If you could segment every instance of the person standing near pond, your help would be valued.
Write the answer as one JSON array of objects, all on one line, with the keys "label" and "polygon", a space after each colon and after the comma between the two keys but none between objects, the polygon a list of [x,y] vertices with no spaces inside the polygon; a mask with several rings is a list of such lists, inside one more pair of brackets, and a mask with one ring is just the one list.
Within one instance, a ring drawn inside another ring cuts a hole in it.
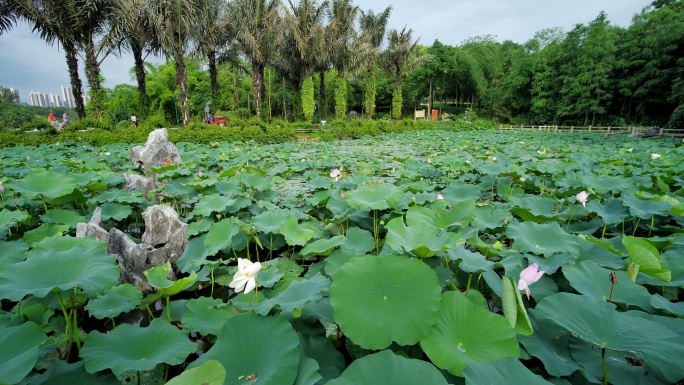
[{"label": "person standing near pond", "polygon": [[63,114],[63,120],[61,124],[61,127],[63,127],[68,124],[69,120],[69,116],[67,111],[65,110]]},{"label": "person standing near pond", "polygon": [[54,122],[56,122],[56,118],[52,110],[50,110],[49,113],[48,117],[48,121],[52,124]]},{"label": "person standing near pond", "polygon": [[137,127],[138,129],[138,124],[136,115],[134,114],[132,114],[130,118],[133,123],[136,129]]}]

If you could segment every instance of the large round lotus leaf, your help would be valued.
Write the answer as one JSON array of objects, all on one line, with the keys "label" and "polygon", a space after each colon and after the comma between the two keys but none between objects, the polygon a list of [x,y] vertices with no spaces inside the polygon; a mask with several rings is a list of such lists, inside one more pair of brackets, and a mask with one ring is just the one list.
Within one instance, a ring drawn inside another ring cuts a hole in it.
[{"label": "large round lotus leaf", "polygon": [[419,260],[401,256],[388,255],[382,257],[374,256],[354,257],[338,271],[330,288],[330,302],[333,307],[335,322],[339,324],[341,329],[355,344],[368,349],[384,349],[394,341],[401,345],[414,345],[430,332],[430,327],[435,321],[439,307],[441,287],[436,274],[431,268]]},{"label": "large round lotus leaf", "polygon": [[207,261],[206,257],[210,255],[206,248],[204,243],[206,238],[206,234],[203,234],[188,241],[185,249],[180,259],[176,263],[177,267],[183,272],[186,273],[190,271],[199,271],[202,265]]},{"label": "large round lotus leaf", "polygon": [[81,215],[76,211],[72,210],[60,209],[53,209],[47,213],[40,216],[41,220],[48,223],[59,223],[68,225],[72,228],[76,228],[77,224],[82,222],[86,222],[85,217]]},{"label": "large round lotus leaf", "polygon": [[59,360],[52,363],[46,372],[37,377],[33,377],[29,379],[22,381],[20,385],[68,385],[81,384],[114,385],[121,385],[121,382],[110,372],[102,372],[91,374],[86,371],[82,360],[71,365],[65,361]]},{"label": "large round lotus leaf", "polygon": [[226,378],[226,372],[224,367],[217,360],[208,360],[203,365],[187,370],[177,377],[166,383],[166,385],[223,385]]},{"label": "large round lotus leaf", "polygon": [[409,226],[420,225],[433,227],[439,229],[449,229],[458,226],[463,227],[467,226],[474,217],[475,203],[472,199],[468,199],[453,205],[445,200],[439,200],[433,203],[430,207],[413,206],[406,212],[406,222]]},{"label": "large round lotus leaf", "polygon": [[111,219],[118,221],[122,221],[132,214],[132,209],[130,205],[118,203],[108,202],[101,205],[102,213],[102,220],[105,221]]},{"label": "large round lotus leaf", "polygon": [[374,249],[374,240],[372,235],[369,231],[356,227],[350,227],[346,232],[346,242],[339,248],[343,250],[353,251],[357,255],[364,255],[368,252]]},{"label": "large round lotus leaf", "polygon": [[446,385],[448,384],[444,377],[439,370],[429,363],[421,360],[406,358],[395,354],[389,350],[384,350],[380,352],[366,356],[355,361],[347,368],[339,378],[327,382],[327,385],[376,385],[381,384],[404,385],[428,384],[433,385]]},{"label": "large round lotus leaf", "polygon": [[280,209],[275,209],[266,211],[252,217],[251,222],[255,227],[257,231],[265,233],[271,233],[275,234],[279,233],[281,223],[285,221],[289,217],[293,215],[289,211]]},{"label": "large round lotus leaf", "polygon": [[289,322],[284,317],[264,317],[251,313],[243,313],[229,319],[219,333],[216,343],[201,357],[189,366],[190,368],[198,366],[209,360],[218,360],[227,371],[225,385],[240,384],[245,384],[247,378],[256,378],[259,385],[289,385],[293,384],[297,375],[300,356],[298,345],[298,336]]},{"label": "large round lotus leaf", "polygon": [[279,232],[284,235],[286,240],[288,244],[292,246],[297,245],[302,246],[306,244],[310,239],[312,239],[315,233],[314,230],[305,227],[303,222],[300,225],[295,217],[289,217],[280,224]]},{"label": "large round lotus leaf", "polygon": [[333,250],[335,248],[345,243],[346,239],[345,237],[340,235],[327,239],[320,239],[308,244],[299,252],[303,255],[307,255],[312,254],[319,256],[326,256],[330,254]]},{"label": "large round lotus leaf", "polygon": [[506,357],[519,357],[519,348],[515,333],[504,316],[497,315],[484,308],[476,306],[460,292],[447,292],[442,294],[442,300],[436,323],[432,328],[431,333],[421,341],[421,346],[432,362],[439,367],[446,369],[453,374],[459,376],[463,376],[463,371],[471,362],[486,363]]},{"label": "large round lotus leaf", "polygon": [[27,253],[27,260],[9,265],[0,270],[0,298],[18,301],[26,295],[32,294],[41,298],[54,290],[64,291],[79,287],[90,293],[96,293],[107,287],[118,285],[119,271],[115,257],[107,255],[105,243],[99,242],[91,238],[54,237],[45,239],[36,245],[34,249]]},{"label": "large round lotus leaf", "polygon": [[41,241],[46,238],[57,236],[60,236],[66,232],[70,229],[68,225],[59,224],[53,223],[44,223],[38,227],[24,233],[22,239],[28,243],[28,244],[33,245]]},{"label": "large round lotus leaf", "polygon": [[475,215],[475,221],[479,229],[492,229],[504,226],[504,221],[512,216],[509,211],[495,208],[489,205],[485,206],[480,206],[476,207],[474,211]]},{"label": "large round lotus leaf", "polygon": [[511,357],[507,357],[490,363],[471,363],[463,372],[467,384],[495,384],[518,385],[551,385],[553,384],[545,380],[540,376],[533,373],[528,369],[517,359]]},{"label": "large round lotus leaf", "polygon": [[662,260],[658,249],[645,239],[630,236],[622,238],[622,242],[627,251],[631,262],[639,266],[639,272],[655,277],[664,281],[671,281],[672,276],[666,261]]},{"label": "large round lotus leaf", "polygon": [[465,243],[465,240],[461,234],[454,233],[429,226],[417,224],[410,226],[406,226],[402,216],[389,221],[386,226],[387,231],[386,242],[392,249],[398,252],[404,252],[411,253],[420,258],[428,258],[434,256],[443,251]]},{"label": "large round lotus leaf", "polygon": [[355,209],[369,208],[376,210],[383,210],[393,206],[398,203],[404,193],[403,189],[397,186],[389,184],[366,184],[354,190],[348,191],[345,196],[345,202]]},{"label": "large round lotus leaf", "polygon": [[161,293],[166,296],[174,295],[194,284],[197,279],[197,274],[193,270],[190,275],[191,276],[181,278],[174,281],[167,279],[167,273],[171,268],[170,263],[168,261],[163,265],[158,267],[154,267],[144,271],[144,273],[150,285],[155,288]]},{"label": "large round lotus leaf", "polygon": [[684,367],[674,357],[684,357],[684,336],[679,335],[661,324],[646,319],[638,318],[616,310],[616,305],[602,300],[594,300],[584,296],[567,293],[558,293],[542,299],[532,312],[537,321],[548,320],[564,328],[569,332],[597,346],[613,350],[627,352],[635,352],[644,357],[645,365],[660,378],[670,383],[674,383],[684,378]]},{"label": "large round lotus leaf", "polygon": [[308,279],[299,280],[299,278],[292,280],[287,288],[277,293],[269,292],[269,296],[273,298],[263,298],[259,292],[259,302],[255,300],[256,292],[252,292],[248,294],[240,294],[231,301],[239,310],[253,310],[255,313],[266,316],[275,306],[279,308],[281,312],[290,313],[295,309],[301,310],[307,303],[318,303],[323,297],[323,292],[329,290],[330,284],[330,280],[319,273]]},{"label": "large round lotus leaf", "polygon": [[[575,290],[593,299],[607,301],[611,295],[611,283],[609,279],[609,274],[613,271],[600,267],[595,263],[591,261],[584,261],[579,264],[563,266],[563,274]],[[655,310],[651,304],[651,295],[646,288],[633,282],[625,271],[614,271],[618,279],[618,283],[614,285],[612,296],[612,301],[623,303],[630,305],[635,305],[649,312]]]},{"label": "large round lotus leaf", "polygon": [[136,287],[130,284],[123,284],[111,288],[103,295],[89,301],[85,308],[91,316],[99,319],[108,318],[113,318],[124,312],[131,311],[142,302],[142,292]]},{"label": "large round lotus leaf", "polygon": [[25,211],[15,211],[4,209],[0,210],[0,231],[3,231],[19,222],[23,221],[29,218],[29,213]]},{"label": "large round lotus leaf", "polygon": [[48,199],[55,199],[70,194],[77,186],[75,179],[64,174],[48,170],[40,172],[32,172],[23,179],[14,184],[15,190],[19,191],[21,195],[31,198],[40,195]]},{"label": "large round lotus leaf", "polygon": [[37,362],[39,353],[39,346],[47,340],[47,337],[38,325],[32,322],[26,322],[20,326],[3,328],[5,327],[0,327],[0,346],[4,347],[0,351],[0,382],[16,383],[26,376]]},{"label": "large round lotus leaf", "polygon": [[209,256],[210,255],[214,255],[220,251],[231,246],[233,243],[233,238],[242,232],[241,228],[236,218],[226,218],[212,225],[204,239],[204,246]]},{"label": "large round lotus leaf", "polygon": [[548,257],[555,253],[567,252],[574,255],[578,255],[578,246],[576,237],[565,232],[558,223],[554,222],[542,224],[538,224],[533,222],[525,222],[521,223],[514,221],[507,226],[506,235],[515,241],[513,248],[518,251],[544,255]]},{"label": "large round lotus leaf", "polygon": [[587,209],[595,212],[600,216],[604,223],[609,225],[620,223],[628,217],[629,213],[627,208],[623,205],[621,200],[613,197],[607,199],[602,203],[597,200],[590,200],[587,204]]},{"label": "large round lotus leaf", "polygon": [[229,308],[226,303],[219,299],[204,297],[188,300],[186,304],[187,310],[183,315],[181,319],[184,329],[193,332],[198,332],[205,336],[211,334],[216,336],[227,320],[235,314],[235,308]]},{"label": "large round lotus leaf", "polygon": [[106,369],[111,369],[115,374],[119,375],[127,370],[150,370],[160,363],[166,363],[170,365],[176,365],[185,361],[187,357],[197,349],[197,344],[191,342],[185,332],[157,317],[145,328],[123,323],[106,334],[94,330],[89,334],[80,352],[88,372],[92,373]]},{"label": "large round lotus leaf", "polygon": [[225,196],[219,195],[205,195],[200,200],[195,206],[193,214],[197,216],[206,217],[210,216],[212,213],[216,212],[220,213],[224,211],[227,207],[235,203],[234,199]]},{"label": "large round lotus leaf", "polygon": [[653,200],[641,199],[633,194],[625,194],[621,196],[624,205],[628,207],[631,215],[644,219],[650,220],[653,215],[664,215],[671,207],[671,205],[665,202],[660,202]]}]

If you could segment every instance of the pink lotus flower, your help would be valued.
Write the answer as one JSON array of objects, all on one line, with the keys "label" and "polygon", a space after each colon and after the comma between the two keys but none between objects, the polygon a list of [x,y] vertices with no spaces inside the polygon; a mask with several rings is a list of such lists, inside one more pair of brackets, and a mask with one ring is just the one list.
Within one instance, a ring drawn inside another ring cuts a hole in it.
[{"label": "pink lotus flower", "polygon": [[202,171],[199,171],[198,174],[199,177],[203,177],[203,175],[204,175]]},{"label": "pink lotus flower", "polygon": [[528,300],[530,297],[530,292],[529,285],[539,280],[546,271],[538,271],[538,263],[534,263],[525,269],[520,273],[520,278],[518,284],[518,290],[525,290]]},{"label": "pink lotus flower", "polygon": [[579,192],[576,196],[577,201],[581,203],[584,206],[582,207],[586,207],[586,205],[587,199],[589,194],[585,191]]},{"label": "pink lotus flower", "polygon": [[340,191],[339,195],[341,199],[344,199],[345,197],[345,193],[342,191]]},{"label": "pink lotus flower", "polygon": [[238,169],[237,171],[236,169],[235,174],[235,175],[239,175],[240,174]]},{"label": "pink lotus flower", "polygon": [[337,180],[337,179],[340,175],[340,171],[339,169],[335,169],[329,173],[331,178],[336,178],[336,182]]},{"label": "pink lotus flower", "polygon": [[444,200],[444,198],[442,194],[437,194],[436,196],[436,200]]},{"label": "pink lotus flower", "polygon": [[430,164],[431,164],[431,158],[428,158],[427,163]]},{"label": "pink lotus flower", "polygon": [[0,191],[4,191],[5,189],[4,185],[3,187],[2,185],[2,181],[0,181]]}]

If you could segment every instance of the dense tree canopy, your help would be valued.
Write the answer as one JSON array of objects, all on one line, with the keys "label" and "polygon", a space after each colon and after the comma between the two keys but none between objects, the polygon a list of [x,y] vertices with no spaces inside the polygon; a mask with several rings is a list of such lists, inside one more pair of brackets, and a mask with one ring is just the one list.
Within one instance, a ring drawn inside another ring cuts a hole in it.
[{"label": "dense tree canopy", "polygon": [[[77,59],[83,57],[91,92],[100,88],[99,63],[110,49],[124,49],[134,53],[137,94],[134,101],[121,101],[132,96],[132,88],[122,86],[106,91],[108,115],[115,124],[131,113],[158,115],[172,122],[177,116],[184,124],[202,117],[205,103],[212,100],[214,108],[267,117],[302,118],[310,121],[329,117],[328,100],[335,100],[335,116],[342,117],[352,110],[365,112],[364,116],[379,117],[392,111],[395,118],[424,104],[428,109],[449,107],[450,112],[472,108],[480,115],[506,123],[597,125],[678,124],[684,119],[684,4],[678,0],[657,0],[637,14],[628,28],[612,25],[605,13],[566,32],[558,28],[542,30],[522,45],[508,40],[501,42],[489,35],[472,37],[454,47],[437,41],[422,47],[409,27],[384,33],[391,15],[391,7],[379,13],[361,10],[352,0],[213,0],[191,1],[145,0],[1,0],[0,5],[0,34],[12,28],[16,20],[28,20],[48,43],[58,43],[66,54],[75,95],[81,91]],[[144,65],[144,57],[151,52],[165,54],[169,61],[159,66]],[[78,106],[79,116],[86,112]]]}]

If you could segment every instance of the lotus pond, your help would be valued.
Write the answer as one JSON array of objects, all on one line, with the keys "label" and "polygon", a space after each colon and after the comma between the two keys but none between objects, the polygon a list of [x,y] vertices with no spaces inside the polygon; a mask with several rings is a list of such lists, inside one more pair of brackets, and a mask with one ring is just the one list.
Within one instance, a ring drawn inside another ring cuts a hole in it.
[{"label": "lotus pond", "polygon": [[[670,140],[647,140],[582,133],[500,132],[455,133],[423,131],[350,141],[259,146],[250,143],[178,144],[183,162],[155,169],[165,183],[156,194],[188,223],[188,246],[176,265],[153,268],[145,272],[154,292],[143,292],[131,284],[119,284],[119,266],[103,242],[74,236],[77,222],[86,222],[100,206],[105,229],[119,228],[139,243],[143,224],[141,213],[152,204],[140,194],[123,191],[124,173],[131,172],[130,145],[91,146],[76,142],[48,146],[4,148],[0,153],[0,383],[17,384],[331,384],[675,384],[684,379],[684,147]],[[179,280],[166,279],[166,268],[176,269]],[[245,274],[249,261],[262,267]]]}]

